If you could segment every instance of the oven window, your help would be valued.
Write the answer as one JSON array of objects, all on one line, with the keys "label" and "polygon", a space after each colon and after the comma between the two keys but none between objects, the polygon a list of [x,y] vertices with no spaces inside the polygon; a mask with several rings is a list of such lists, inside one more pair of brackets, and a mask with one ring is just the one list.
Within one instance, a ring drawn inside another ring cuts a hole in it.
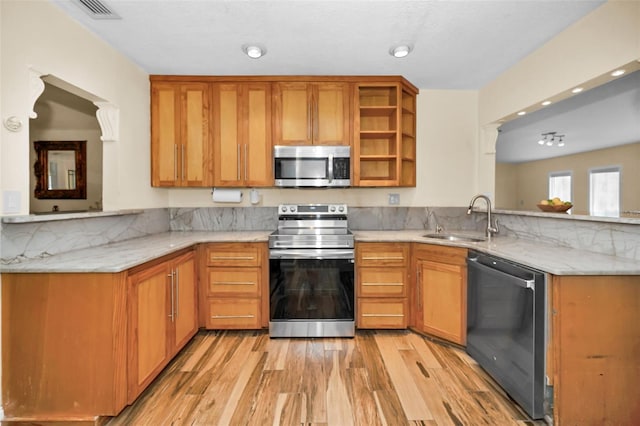
[{"label": "oven window", "polygon": [[327,179],[327,158],[301,158],[297,159],[293,158],[281,158],[276,161],[277,173],[277,179]]},{"label": "oven window", "polygon": [[270,320],[305,320],[309,319],[328,320],[354,320],[354,260],[338,259],[270,259]]}]

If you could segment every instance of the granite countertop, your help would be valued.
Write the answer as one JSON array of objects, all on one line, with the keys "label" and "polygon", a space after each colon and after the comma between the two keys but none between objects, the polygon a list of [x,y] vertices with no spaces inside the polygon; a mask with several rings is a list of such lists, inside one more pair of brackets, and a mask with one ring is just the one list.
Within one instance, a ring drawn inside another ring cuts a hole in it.
[{"label": "granite countertop", "polygon": [[[558,275],[640,275],[640,261],[565,247],[548,245],[529,240],[503,236],[493,237],[490,241],[474,242],[457,241],[453,242],[423,237],[424,234],[433,231],[417,230],[405,230],[403,231],[354,231],[356,241],[381,242],[406,241],[462,247],[475,250],[500,257],[532,268]],[[457,235],[482,236],[482,234],[466,232],[450,231]]]},{"label": "granite countertop", "polygon": [[[86,272],[109,273],[120,272],[195,244],[206,242],[266,242],[271,231],[239,231],[237,232],[170,232],[132,239],[116,243],[0,266],[0,271],[7,273],[81,273]],[[418,242],[439,245],[454,246],[477,250],[557,275],[640,275],[640,261],[558,246],[548,246],[528,240],[501,236],[480,242],[451,241],[422,237],[430,231],[423,230],[385,231],[366,231],[353,231],[356,242]],[[479,235],[473,233],[455,232],[456,234]]]}]

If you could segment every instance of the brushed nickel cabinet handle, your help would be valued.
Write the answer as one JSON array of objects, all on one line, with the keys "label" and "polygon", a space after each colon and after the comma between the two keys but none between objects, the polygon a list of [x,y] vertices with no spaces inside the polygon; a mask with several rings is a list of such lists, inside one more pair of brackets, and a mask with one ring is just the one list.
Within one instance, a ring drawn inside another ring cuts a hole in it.
[{"label": "brushed nickel cabinet handle", "polygon": [[211,318],[214,319],[225,319],[244,318],[254,318],[255,316],[250,314],[248,315],[212,315]]},{"label": "brushed nickel cabinet handle", "polygon": [[171,311],[169,315],[168,315],[171,319],[172,322],[174,322],[174,311],[175,307],[174,302],[174,273],[172,270],[171,273],[167,275],[170,279],[171,299]]},{"label": "brushed nickel cabinet handle", "polygon": [[184,182],[185,178],[185,147],[183,143],[182,145],[181,155],[182,171],[182,179]]},{"label": "brushed nickel cabinet handle", "polygon": [[175,278],[176,276],[175,283],[176,288],[175,295],[176,293],[175,313],[175,317],[177,318],[179,314],[179,297],[180,291],[179,286],[180,282],[179,277],[179,269],[175,269]]},{"label": "brushed nickel cabinet handle", "polygon": [[375,314],[362,314],[362,317],[404,317],[404,314],[377,314],[373,313]]},{"label": "brushed nickel cabinet handle", "polygon": [[363,256],[362,259],[365,260],[404,260],[404,256]]},{"label": "brushed nickel cabinet handle", "polygon": [[254,260],[255,258],[256,257],[250,256],[212,256],[211,255],[210,260]]},{"label": "brushed nickel cabinet handle", "polygon": [[213,284],[216,285],[254,285],[257,283],[253,282],[248,282],[236,281],[232,282],[218,281],[214,281]]},{"label": "brushed nickel cabinet handle", "polygon": [[177,181],[178,181],[178,171],[177,167],[178,157],[178,145],[176,144],[174,144],[174,180]]},{"label": "brushed nickel cabinet handle", "polygon": [[361,286],[402,286],[405,284],[401,282],[366,282],[361,284],[363,285]]},{"label": "brushed nickel cabinet handle", "polygon": [[241,151],[240,145],[237,145],[237,180],[239,181],[241,177],[241,172],[240,165],[241,161],[240,154],[240,149]]}]

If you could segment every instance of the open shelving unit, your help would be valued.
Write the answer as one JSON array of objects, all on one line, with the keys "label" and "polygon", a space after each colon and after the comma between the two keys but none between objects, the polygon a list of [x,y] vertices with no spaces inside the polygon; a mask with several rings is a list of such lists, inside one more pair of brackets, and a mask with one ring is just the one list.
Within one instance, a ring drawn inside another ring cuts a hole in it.
[{"label": "open shelving unit", "polygon": [[357,85],[354,149],[354,178],[357,186],[415,186],[416,157],[415,138],[416,113],[415,102],[416,91],[399,81],[397,82],[381,82],[361,83]]}]

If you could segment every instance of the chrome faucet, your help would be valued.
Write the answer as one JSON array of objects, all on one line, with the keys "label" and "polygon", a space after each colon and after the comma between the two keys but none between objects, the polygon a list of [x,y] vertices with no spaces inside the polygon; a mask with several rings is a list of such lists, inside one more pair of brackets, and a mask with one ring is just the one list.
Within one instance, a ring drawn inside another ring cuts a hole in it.
[{"label": "chrome faucet", "polygon": [[486,235],[488,239],[494,234],[499,232],[497,219],[495,222],[495,226],[492,225],[491,216],[491,203],[490,198],[484,195],[480,194],[474,196],[471,200],[467,211],[467,215],[471,214],[474,204],[479,197],[485,200],[487,207],[487,224]]}]

